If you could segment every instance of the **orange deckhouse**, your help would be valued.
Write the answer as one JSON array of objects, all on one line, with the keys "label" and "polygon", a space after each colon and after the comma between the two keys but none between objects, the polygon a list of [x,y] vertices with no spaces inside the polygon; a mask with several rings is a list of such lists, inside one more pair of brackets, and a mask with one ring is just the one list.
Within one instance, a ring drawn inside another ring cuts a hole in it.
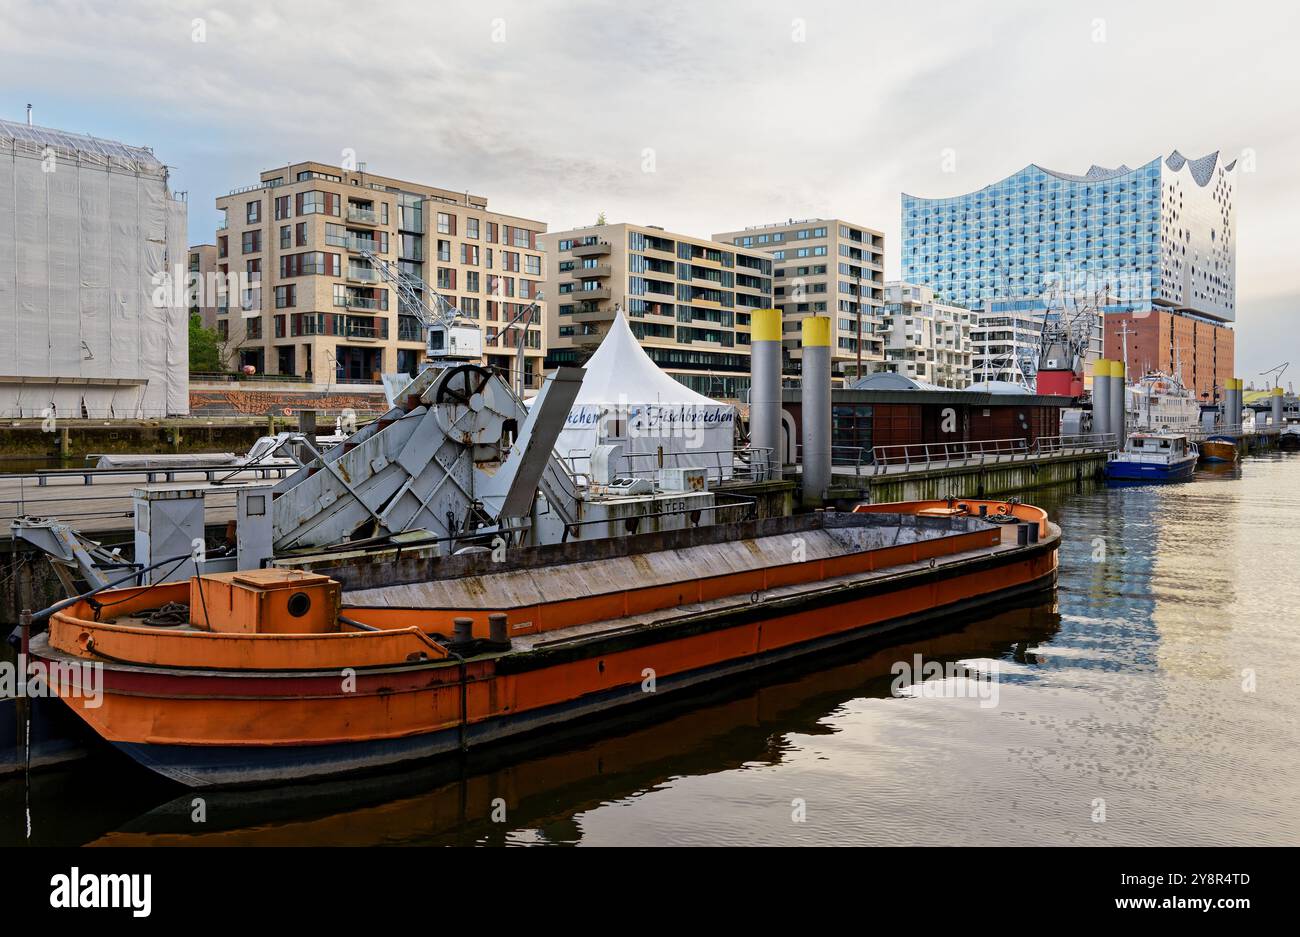
[{"label": "orange deckhouse", "polygon": [[[94,731],[141,763],[189,787],[254,784],[350,772],[461,751],[609,711],[649,705],[662,696],[856,640],[869,639],[1034,596],[1055,586],[1059,530],[1038,508],[995,501],[955,500],[862,506],[850,513],[820,513],[517,550],[505,563],[484,554],[313,560],[311,569],[276,568],[196,577],[191,581],[102,592],[54,614],[48,632],[31,640],[31,654],[50,662],[99,662],[104,670],[101,705],[91,707],[72,692],[64,699]],[[174,602],[190,610],[179,624]],[[383,569],[382,584],[365,581]]]}]

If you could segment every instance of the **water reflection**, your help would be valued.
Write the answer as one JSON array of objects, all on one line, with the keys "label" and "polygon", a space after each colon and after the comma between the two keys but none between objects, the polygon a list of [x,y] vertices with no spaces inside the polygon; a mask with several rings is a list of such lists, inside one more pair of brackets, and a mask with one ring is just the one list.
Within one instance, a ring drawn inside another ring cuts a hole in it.
[{"label": "water reflection", "polygon": [[[34,779],[32,795],[34,841],[47,843],[338,844],[398,843],[769,844],[1286,844],[1300,836],[1295,780],[1300,773],[1300,715],[1295,676],[1300,667],[1300,555],[1294,532],[1300,524],[1300,457],[1269,456],[1199,469],[1195,483],[1115,489],[1093,486],[1038,495],[1065,531],[1056,602],[1016,609],[894,647],[816,662],[707,699],[695,698],[638,726],[596,727],[530,755],[513,751],[359,780],[263,791],[203,794],[205,822],[194,823],[195,799],[112,757]],[[943,662],[999,660],[999,705],[985,709],[976,699],[893,698],[890,666],[915,654]],[[20,841],[21,786],[0,785],[5,840]]]},{"label": "water reflection", "polygon": [[[789,750],[789,736],[815,737],[835,731],[825,722],[849,701],[865,697],[889,699],[892,666],[904,651],[890,648],[828,664],[826,658],[761,685],[737,688],[724,697],[690,699],[686,712],[661,708],[655,721],[611,735],[608,727],[595,726],[560,750],[522,760],[505,751],[454,762],[363,778],[258,791],[207,792],[201,795],[203,822],[194,822],[200,806],[191,792],[152,804],[146,792],[102,789],[106,760],[35,779],[33,816],[37,842],[89,842],[106,845],[147,844],[449,844],[529,842],[574,843],[582,838],[575,814],[640,796],[678,779],[779,765]],[[1031,666],[1036,661],[1029,649],[1050,639],[1059,618],[1047,605],[1013,610],[966,626],[958,632],[931,636],[908,644],[904,650],[942,663],[996,657]],[[142,772],[120,763],[116,768],[138,780]],[[493,820],[503,807],[507,823]],[[97,791],[89,805],[86,791]],[[155,788],[152,795],[176,790]]]}]

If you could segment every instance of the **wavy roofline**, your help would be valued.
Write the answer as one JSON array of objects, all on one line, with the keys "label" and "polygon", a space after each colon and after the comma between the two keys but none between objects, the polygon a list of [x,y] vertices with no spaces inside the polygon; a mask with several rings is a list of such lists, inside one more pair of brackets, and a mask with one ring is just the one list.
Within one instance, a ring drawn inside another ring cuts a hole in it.
[{"label": "wavy roofline", "polygon": [[[1160,162],[1174,172],[1181,172],[1185,166],[1195,182],[1201,187],[1208,185],[1214,177],[1214,171],[1219,165],[1220,151],[1214,151],[1198,159],[1190,160],[1175,149],[1168,157],[1156,157],[1132,169],[1124,164],[1111,170],[1094,164],[1083,174],[1073,174],[1050,169],[1035,163],[1026,166],[978,189],[950,196],[928,197],[902,193],[904,197],[925,201],[940,201],[963,197],[985,191],[1028,170],[1036,170],[1048,176],[1075,183],[1108,182],[1145,169]],[[1222,167],[1225,171],[1232,172],[1236,165],[1236,159]]]}]

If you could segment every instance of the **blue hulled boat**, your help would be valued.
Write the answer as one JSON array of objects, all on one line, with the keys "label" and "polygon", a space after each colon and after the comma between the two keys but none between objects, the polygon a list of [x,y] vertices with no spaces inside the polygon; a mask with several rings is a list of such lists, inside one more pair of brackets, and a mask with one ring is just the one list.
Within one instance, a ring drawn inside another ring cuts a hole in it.
[{"label": "blue hulled boat", "polygon": [[1108,480],[1118,482],[1148,482],[1159,483],[1184,481],[1192,478],[1199,453],[1196,446],[1190,443],[1184,434],[1164,432],[1140,432],[1129,435],[1123,448],[1110,454],[1105,471]]}]

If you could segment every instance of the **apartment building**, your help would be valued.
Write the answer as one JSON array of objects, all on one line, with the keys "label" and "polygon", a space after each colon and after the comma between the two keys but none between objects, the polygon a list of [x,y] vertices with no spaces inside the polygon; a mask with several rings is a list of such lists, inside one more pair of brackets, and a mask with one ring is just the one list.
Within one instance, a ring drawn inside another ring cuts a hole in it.
[{"label": "apartment building", "polygon": [[623,309],[632,330],[655,363],[685,386],[716,399],[742,400],[749,385],[749,348],[752,309],[772,308],[772,259],[762,252],[743,250],[711,240],[667,232],[660,227],[625,224],[600,225],[547,235],[547,295],[555,312],[549,323],[547,367],[582,363],[600,343],[617,309]]},{"label": "apartment building", "polygon": [[[395,272],[413,278],[454,305],[484,330],[484,364],[513,375],[519,339],[523,335],[526,382],[539,387],[545,347],[542,250],[538,240],[546,224],[489,210],[487,198],[411,182],[314,162],[304,162],[262,172],[260,181],[215,200],[225,219],[215,238],[219,274],[246,276],[238,293],[218,300],[217,331],[226,342],[231,366],[252,367],[258,374],[293,375],[316,385],[377,382],[383,372],[415,373],[425,356],[426,340],[417,315],[383,277],[369,256],[386,261]],[[435,297],[419,289],[424,304],[436,307]]]},{"label": "apartment building", "polygon": [[992,311],[976,311],[971,333],[973,382],[1000,381],[1029,385],[1031,376],[1035,371],[1042,334],[1042,320],[1031,310],[1005,310],[995,306]]},{"label": "apartment building", "polygon": [[217,318],[217,302],[214,276],[217,271],[217,249],[215,244],[191,245],[187,257],[188,289],[188,308],[191,315],[198,315],[204,327],[208,329],[215,329]]},{"label": "apartment building", "polygon": [[976,316],[967,309],[936,302],[933,289],[900,281],[892,281],[885,284],[885,304],[879,336],[883,337],[886,370],[943,388],[964,389],[971,383],[972,355],[971,332]]},{"label": "apartment building", "polygon": [[742,249],[763,251],[773,259],[774,302],[783,312],[785,372],[798,373],[801,361],[801,320],[811,314],[831,317],[835,330],[832,339],[834,376],[854,380],[858,371],[864,374],[881,369],[885,359],[883,343],[878,334],[884,303],[884,236],[880,231],[839,219],[805,219],[757,226],[714,235],[714,239]]}]

